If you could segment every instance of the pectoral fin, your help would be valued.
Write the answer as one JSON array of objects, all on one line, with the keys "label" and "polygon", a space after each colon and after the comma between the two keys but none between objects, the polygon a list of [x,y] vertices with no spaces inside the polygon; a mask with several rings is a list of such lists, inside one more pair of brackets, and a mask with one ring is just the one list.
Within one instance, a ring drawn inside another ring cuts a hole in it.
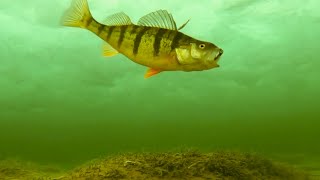
[{"label": "pectoral fin", "polygon": [[182,65],[188,65],[198,63],[200,58],[201,58],[201,54],[199,54],[199,52],[194,49],[196,49],[196,45],[195,43],[191,43],[191,48],[190,46],[188,47],[181,46],[181,47],[175,49],[177,57],[178,62]]},{"label": "pectoral fin", "polygon": [[145,76],[143,77],[148,78],[157,74],[163,71],[159,70],[157,70],[150,68],[149,68],[145,74]]},{"label": "pectoral fin", "polygon": [[190,53],[190,49],[186,48],[176,48],[176,51],[178,62],[183,65],[188,64],[190,64],[190,60],[191,58]]}]

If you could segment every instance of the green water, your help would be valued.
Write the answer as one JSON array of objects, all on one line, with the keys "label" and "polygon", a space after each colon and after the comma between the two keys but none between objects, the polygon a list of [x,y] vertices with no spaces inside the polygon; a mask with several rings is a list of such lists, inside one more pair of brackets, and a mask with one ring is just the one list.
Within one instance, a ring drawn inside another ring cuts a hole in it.
[{"label": "green water", "polygon": [[314,0],[220,0],[186,1],[110,0],[90,0],[89,5],[94,17],[101,21],[107,16],[120,11],[126,12],[135,23],[143,15],[158,9],[166,9],[172,13],[179,26],[191,17],[190,23],[181,31],[193,37],[212,42],[224,49],[219,68],[201,72],[165,72],[148,79],[144,79],[145,67],[135,64],[120,54],[111,58],[102,57],[101,40],[90,32],[82,29],[61,27],[58,23],[64,10],[70,5],[69,1],[60,0],[52,1],[32,0],[27,2],[6,0],[1,0],[0,5],[0,149],[0,159],[15,157],[37,162],[73,166],[105,154],[129,151],[163,151],[183,147],[193,147],[205,151],[217,149],[233,149],[258,152],[297,164],[308,164],[315,169],[320,169],[320,79],[320,58],[319,51],[320,29],[320,1]]}]

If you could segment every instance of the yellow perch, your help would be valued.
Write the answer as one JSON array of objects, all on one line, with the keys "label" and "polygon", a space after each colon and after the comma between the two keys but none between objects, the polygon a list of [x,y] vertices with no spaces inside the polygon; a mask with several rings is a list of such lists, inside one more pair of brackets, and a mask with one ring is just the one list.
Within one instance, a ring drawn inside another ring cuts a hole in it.
[{"label": "yellow perch", "polygon": [[149,68],[144,76],[147,78],[164,71],[199,71],[211,69],[219,66],[217,63],[224,51],[212,43],[195,39],[179,31],[188,23],[188,21],[178,29],[172,15],[165,10],[159,10],[141,17],[137,24],[133,24],[128,16],[122,12],[109,16],[103,24],[95,20],[91,14],[88,5],[87,0],[73,0],[71,7],[65,13],[62,19],[62,25],[67,26],[84,28],[94,33],[106,42],[103,48],[103,55],[109,57],[120,53],[127,57],[134,62]]}]

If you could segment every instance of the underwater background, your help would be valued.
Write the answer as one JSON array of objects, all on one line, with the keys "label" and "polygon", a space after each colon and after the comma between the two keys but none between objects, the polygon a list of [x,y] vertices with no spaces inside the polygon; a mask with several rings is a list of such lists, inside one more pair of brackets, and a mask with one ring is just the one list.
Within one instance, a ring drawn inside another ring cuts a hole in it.
[{"label": "underwater background", "polygon": [[319,53],[320,27],[320,1],[316,0],[202,0],[201,2],[188,0],[89,0],[89,6],[95,18],[99,21],[112,14],[123,11],[136,23],[140,17],[158,9],[165,9],[172,13],[178,27],[190,18],[191,20],[182,32],[195,38],[212,42],[223,49],[224,53],[219,61],[220,67],[211,70],[199,72],[164,72],[148,79],[143,78],[146,68],[132,62],[122,55],[107,58],[102,56],[102,40],[91,32],[77,28],[60,27],[59,22],[63,13],[69,6],[71,1],[67,0],[44,1],[40,0],[21,1],[15,0],[1,0],[0,7],[0,159],[17,158],[40,163],[71,167],[100,156],[112,153],[139,151],[164,151],[184,147],[192,147],[204,151],[210,151],[216,149],[228,149],[257,152],[286,161],[320,170],[320,57]]}]

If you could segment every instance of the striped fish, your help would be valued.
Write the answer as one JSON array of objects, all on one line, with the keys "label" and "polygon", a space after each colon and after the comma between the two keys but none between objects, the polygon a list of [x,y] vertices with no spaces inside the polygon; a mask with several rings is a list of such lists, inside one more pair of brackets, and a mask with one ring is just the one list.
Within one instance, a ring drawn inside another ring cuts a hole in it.
[{"label": "striped fish", "polygon": [[64,26],[84,28],[92,32],[105,41],[103,48],[103,55],[109,57],[113,56],[120,53],[136,63],[148,67],[145,77],[147,78],[164,71],[199,71],[211,69],[219,66],[217,63],[224,51],[212,43],[195,39],[189,36],[184,34],[180,31],[189,21],[185,23],[178,29],[172,15],[165,10],[160,10],[147,14],[141,18],[136,25],[132,23],[128,15],[122,12],[111,15],[101,24],[93,18],[90,12],[87,0],[73,0],[71,5],[62,18],[62,25]]}]

